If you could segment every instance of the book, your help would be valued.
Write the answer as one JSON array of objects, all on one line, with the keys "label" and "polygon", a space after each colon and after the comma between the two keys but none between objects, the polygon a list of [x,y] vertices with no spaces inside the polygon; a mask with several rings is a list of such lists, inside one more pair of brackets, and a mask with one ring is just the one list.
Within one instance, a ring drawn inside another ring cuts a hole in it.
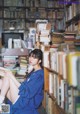
[{"label": "book", "polygon": [[50,72],[49,73],[49,93],[53,93],[51,94],[55,93],[53,92],[54,88],[54,83],[53,85],[54,81],[54,74]]},{"label": "book", "polygon": [[71,53],[67,55],[67,79],[69,84],[75,87],[77,86],[77,64],[78,58],[80,55],[80,53],[78,52],[71,52]]},{"label": "book", "polygon": [[49,68],[50,67],[50,63],[49,60],[50,62],[49,55],[49,51],[44,51],[43,58],[43,66]]},{"label": "book", "polygon": [[75,109],[74,114],[80,114],[80,96],[76,96],[75,98],[74,96],[74,105],[75,103],[74,108]]},{"label": "book", "polygon": [[78,57],[77,64],[77,87],[79,91],[80,89],[80,57]]}]

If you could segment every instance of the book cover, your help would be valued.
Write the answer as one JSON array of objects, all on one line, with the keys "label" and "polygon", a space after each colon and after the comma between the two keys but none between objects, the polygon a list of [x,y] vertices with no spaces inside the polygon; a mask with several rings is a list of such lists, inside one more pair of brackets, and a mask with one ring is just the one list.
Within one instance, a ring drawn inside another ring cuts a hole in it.
[{"label": "book cover", "polygon": [[74,96],[74,102],[75,106],[74,104],[74,111],[75,109],[74,114],[80,114],[80,96],[76,96],[75,98]]}]

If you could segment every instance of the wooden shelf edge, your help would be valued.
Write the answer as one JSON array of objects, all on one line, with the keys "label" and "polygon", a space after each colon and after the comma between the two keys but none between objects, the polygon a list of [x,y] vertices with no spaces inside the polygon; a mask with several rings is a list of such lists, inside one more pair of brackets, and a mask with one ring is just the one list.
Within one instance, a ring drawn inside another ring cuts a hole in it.
[{"label": "wooden shelf edge", "polygon": [[59,112],[61,112],[61,114],[67,114],[64,109],[61,108],[58,104],[55,97],[54,97],[52,93],[50,93],[47,91],[45,91],[53,101],[56,106],[57,107]]},{"label": "wooden shelf edge", "polygon": [[58,76],[62,79],[63,79],[62,75],[57,72],[54,70],[50,68],[46,67],[43,68],[45,68],[51,72],[52,72]]},{"label": "wooden shelf edge", "polygon": [[44,66],[44,68],[48,69],[49,71],[54,72],[57,76],[59,73],[50,68]]}]

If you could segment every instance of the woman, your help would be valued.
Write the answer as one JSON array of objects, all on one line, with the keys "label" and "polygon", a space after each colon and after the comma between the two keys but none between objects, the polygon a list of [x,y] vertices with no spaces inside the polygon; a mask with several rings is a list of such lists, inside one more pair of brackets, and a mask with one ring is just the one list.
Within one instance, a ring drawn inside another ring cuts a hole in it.
[{"label": "woman", "polygon": [[43,99],[43,91],[44,77],[44,73],[42,68],[42,64],[43,54],[41,50],[39,49],[34,49],[29,55],[29,62],[31,66],[32,64],[33,68],[33,72],[31,72],[27,79],[23,82],[20,84],[16,79],[12,73],[12,72],[1,67],[0,70],[0,75],[4,78],[1,78],[0,83],[0,87],[1,91],[0,96],[0,104],[4,102],[5,96],[12,102],[11,111],[10,109],[10,114],[38,114],[38,111],[37,110],[41,103]]}]

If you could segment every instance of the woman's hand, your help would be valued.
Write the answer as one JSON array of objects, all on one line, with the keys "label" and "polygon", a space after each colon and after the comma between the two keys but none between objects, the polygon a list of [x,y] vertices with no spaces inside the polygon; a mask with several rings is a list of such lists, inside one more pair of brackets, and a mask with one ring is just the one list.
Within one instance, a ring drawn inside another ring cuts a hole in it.
[{"label": "woman's hand", "polygon": [[0,69],[0,75],[1,77],[5,77],[6,74],[5,71],[4,71]]},{"label": "woman's hand", "polygon": [[9,79],[13,80],[17,87],[21,86],[20,85],[20,84],[16,79],[12,72],[8,69],[1,67],[0,68],[0,76],[4,77],[8,77]]},{"label": "woman's hand", "polygon": [[0,68],[0,76],[3,77],[7,77],[13,75],[11,71],[8,69],[1,67]]}]

